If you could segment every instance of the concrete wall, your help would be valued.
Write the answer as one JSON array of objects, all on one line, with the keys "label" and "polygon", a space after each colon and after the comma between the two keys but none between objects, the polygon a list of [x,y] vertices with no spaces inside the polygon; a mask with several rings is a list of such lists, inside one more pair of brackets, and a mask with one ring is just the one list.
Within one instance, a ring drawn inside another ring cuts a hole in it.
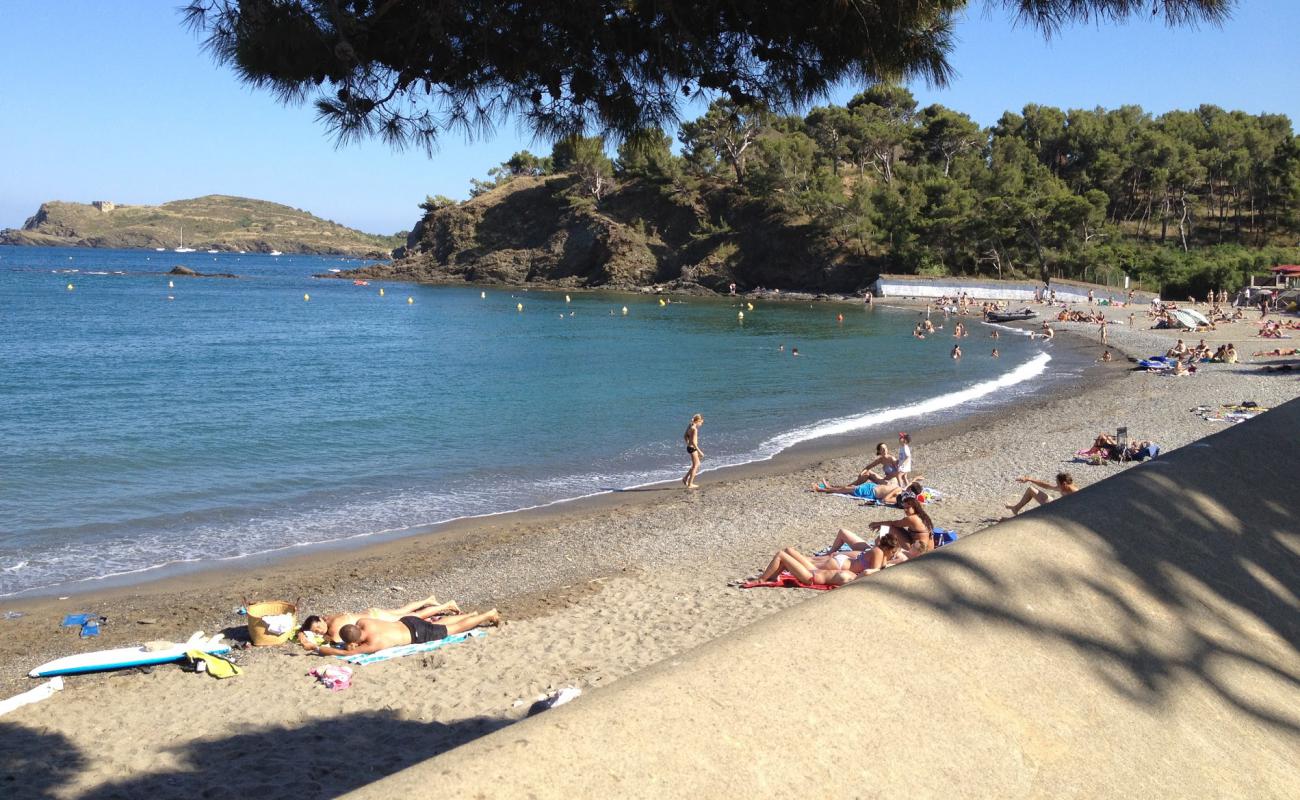
[{"label": "concrete wall", "polygon": [[1300,798],[1300,533],[1295,476],[1300,474],[1300,401],[1296,401],[900,567],[821,596],[537,717],[512,725],[362,789],[357,797],[594,798],[634,797],[1177,798]]},{"label": "concrete wall", "polygon": [[[872,285],[872,292],[880,297],[936,298],[943,296],[951,297],[964,292],[975,300],[1004,300],[1026,302],[1034,300],[1034,291],[1043,285],[1035,281],[1009,281],[944,278],[923,278],[915,276],[883,275]],[[1119,288],[1077,283],[1070,281],[1053,281],[1051,288],[1055,290],[1058,301],[1086,302],[1088,291],[1093,289],[1095,300],[1105,299],[1121,302],[1126,301],[1127,291]],[[1151,295],[1146,293],[1135,293],[1135,302],[1149,302]]]}]

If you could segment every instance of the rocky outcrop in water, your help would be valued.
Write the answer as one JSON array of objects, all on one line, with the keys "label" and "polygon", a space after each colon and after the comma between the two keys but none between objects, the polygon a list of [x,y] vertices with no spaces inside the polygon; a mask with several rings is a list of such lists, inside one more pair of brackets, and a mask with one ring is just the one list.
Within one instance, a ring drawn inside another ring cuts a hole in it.
[{"label": "rocky outcrop in water", "polygon": [[231,273],[205,273],[197,271],[181,265],[177,265],[166,274],[177,276],[209,278],[238,278],[241,276]]}]

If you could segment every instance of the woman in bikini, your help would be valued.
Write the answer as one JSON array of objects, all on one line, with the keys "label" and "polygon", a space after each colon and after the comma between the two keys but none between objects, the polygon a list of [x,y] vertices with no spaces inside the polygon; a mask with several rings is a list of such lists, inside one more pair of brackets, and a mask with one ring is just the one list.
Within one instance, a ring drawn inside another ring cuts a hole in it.
[{"label": "woman in bikini", "polygon": [[[825,556],[811,557],[799,552],[793,548],[786,548],[777,552],[765,570],[753,579],[757,581],[771,581],[784,572],[788,572],[804,583],[835,586],[844,585],[862,576],[876,572],[895,562],[900,556],[903,546],[902,539],[891,532],[880,537],[874,546],[855,554],[835,552]],[[841,535],[849,532],[841,530]]]},{"label": "woman in bikini", "polygon": [[[876,445],[876,458],[862,469],[858,477],[851,485],[856,486],[868,482],[879,484],[893,481],[898,470],[897,465],[897,459],[890,455],[887,445],[883,442]],[[884,475],[877,474],[872,470],[877,466],[881,466]]]},{"label": "woman in bikini", "polygon": [[698,472],[703,454],[699,447],[699,428],[705,420],[701,414],[695,414],[684,434],[687,452],[691,460],[691,466],[682,481],[686,489],[696,489],[695,478]]},{"label": "woman in bikini", "polygon": [[888,528],[890,532],[899,531],[906,537],[910,546],[909,555],[914,556],[923,554],[934,549],[935,545],[933,540],[934,532],[933,522],[924,509],[916,493],[909,490],[902,493],[899,497],[899,503],[906,514],[903,518],[896,520],[871,522],[870,527],[874,529]]}]

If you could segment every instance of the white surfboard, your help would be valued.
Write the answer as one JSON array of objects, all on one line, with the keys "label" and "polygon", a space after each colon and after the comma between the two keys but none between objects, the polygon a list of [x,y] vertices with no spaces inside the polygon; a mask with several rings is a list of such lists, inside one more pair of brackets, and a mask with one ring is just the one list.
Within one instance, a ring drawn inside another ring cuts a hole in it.
[{"label": "white surfboard", "polygon": [[200,631],[191,636],[187,642],[163,649],[151,651],[142,646],[90,652],[65,657],[48,662],[30,671],[29,676],[34,678],[102,671],[167,663],[179,660],[190,650],[200,650],[204,652],[218,654],[230,651],[230,646],[222,641],[222,635],[218,634],[208,638]]}]

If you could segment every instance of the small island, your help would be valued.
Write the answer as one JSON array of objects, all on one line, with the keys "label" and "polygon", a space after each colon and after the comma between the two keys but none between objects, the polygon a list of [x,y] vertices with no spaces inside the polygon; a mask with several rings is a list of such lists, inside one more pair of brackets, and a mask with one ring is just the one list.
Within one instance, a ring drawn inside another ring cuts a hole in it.
[{"label": "small island", "polygon": [[173,250],[181,246],[200,251],[319,254],[388,259],[393,249],[404,243],[404,235],[384,236],[366,233],[315,216],[306,211],[267,201],[223,195],[209,195],[198,198],[174,201],[155,206],[118,204],[104,199],[88,203],[57,201],[44,202],[20,229],[0,230],[0,244],[10,245]]}]

